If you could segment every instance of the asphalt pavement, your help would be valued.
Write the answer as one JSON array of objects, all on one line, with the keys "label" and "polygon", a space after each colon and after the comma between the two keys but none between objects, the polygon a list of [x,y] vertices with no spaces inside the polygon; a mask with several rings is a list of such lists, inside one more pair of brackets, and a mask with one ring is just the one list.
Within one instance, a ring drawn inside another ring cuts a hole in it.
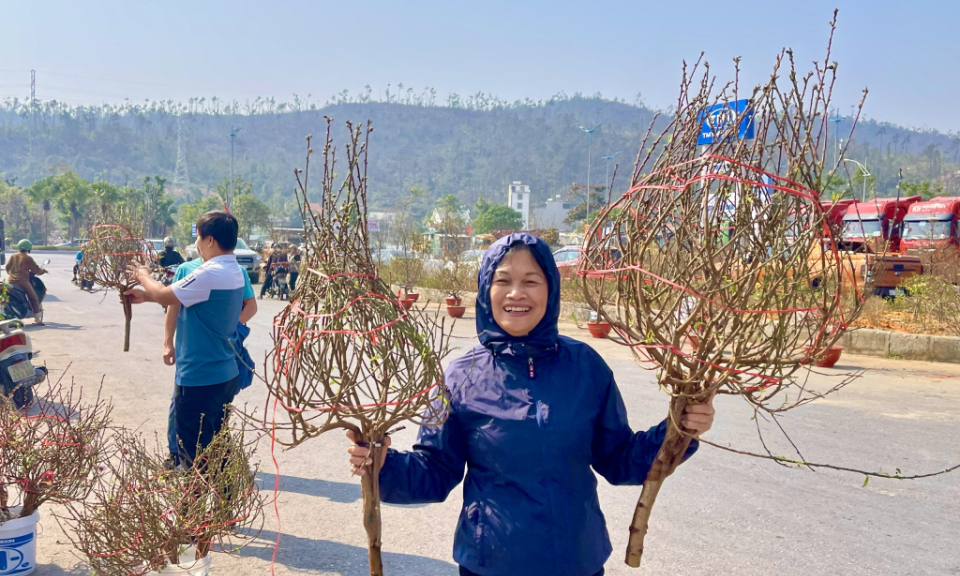
[{"label": "asphalt pavement", "polygon": [[[825,470],[815,472],[742,456],[705,446],[664,484],[653,513],[641,573],[698,575],[841,574],[960,574],[960,472],[916,481],[872,479],[863,487],[864,476]],[[923,473],[960,463],[960,365],[922,363],[845,355],[837,368],[810,377],[814,386],[829,386],[841,374],[863,369],[863,377],[836,395],[787,413],[780,421],[807,460],[863,469]],[[73,253],[35,254],[37,261],[50,257],[44,327],[27,327],[53,378],[68,377],[88,390],[101,386],[113,402],[116,423],[164,437],[174,371],[162,363],[162,311],[158,305],[141,305],[134,309],[130,352],[123,353],[123,316],[116,292],[85,293],[70,283]],[[273,573],[363,576],[368,573],[358,480],[349,473],[344,435],[337,430],[290,451],[270,450],[269,437],[260,443],[261,483],[270,496],[279,474],[278,515],[269,506],[261,536],[237,555],[218,554],[214,559],[213,575],[269,575],[278,531],[281,536]],[[385,572],[390,575],[454,576],[458,571],[452,560],[453,534],[462,500],[457,488],[445,503],[422,506],[383,506],[383,544]],[[657,389],[654,373],[637,367],[626,349],[609,341],[593,339],[574,325],[563,325],[563,333],[588,340],[610,363],[622,391],[635,429],[652,427],[666,415],[667,397]],[[600,478],[599,493],[615,552],[605,567],[610,576],[638,574],[622,563],[629,525],[640,487],[613,487]],[[54,517],[57,506],[42,508],[37,575],[89,575],[89,570],[71,549]],[[751,409],[739,398],[719,397],[716,424],[707,439],[751,452],[761,450]],[[260,370],[271,341],[271,322],[285,303],[262,299],[247,345]],[[467,350],[476,343],[472,312],[455,326],[455,344]],[[237,402],[262,411],[266,400],[266,388],[256,382]],[[771,451],[789,456],[793,448],[762,421]],[[416,432],[412,427],[395,435],[394,447],[411,446]]]}]

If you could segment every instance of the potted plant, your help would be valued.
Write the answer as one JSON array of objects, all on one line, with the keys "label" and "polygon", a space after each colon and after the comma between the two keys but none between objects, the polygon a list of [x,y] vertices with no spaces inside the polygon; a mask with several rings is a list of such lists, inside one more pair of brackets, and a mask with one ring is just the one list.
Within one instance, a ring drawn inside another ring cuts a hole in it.
[{"label": "potted plant", "polygon": [[89,494],[103,457],[112,407],[98,396],[90,403],[84,404],[81,390],[52,384],[46,394],[39,395],[28,413],[17,409],[12,399],[0,393],[0,517],[0,541],[4,542],[1,553],[5,562],[0,573],[23,575],[33,573],[36,563],[36,526],[39,519],[39,509],[46,503],[69,504],[83,501]]},{"label": "potted plant", "polygon": [[164,449],[149,449],[140,435],[124,430],[115,435],[113,456],[105,462],[106,471],[95,484],[88,499],[68,506],[68,514],[60,519],[68,538],[88,562],[93,572],[101,576],[187,575],[207,576],[212,562],[210,552],[227,537],[231,537],[231,545],[216,547],[231,552],[239,550],[234,540],[251,540],[247,528],[256,528],[261,518],[263,503],[250,466],[251,447],[246,446],[242,432],[225,428],[198,454],[192,465],[171,470],[164,467]]}]

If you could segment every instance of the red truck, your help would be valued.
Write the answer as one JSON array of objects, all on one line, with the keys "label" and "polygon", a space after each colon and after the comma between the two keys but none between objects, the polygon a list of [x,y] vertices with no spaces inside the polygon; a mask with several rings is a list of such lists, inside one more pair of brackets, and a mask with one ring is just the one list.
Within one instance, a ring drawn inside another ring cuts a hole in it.
[{"label": "red truck", "polygon": [[902,198],[881,198],[849,204],[843,219],[843,229],[840,242],[843,250],[851,252],[850,259],[852,271],[858,282],[872,283],[874,293],[887,297],[902,293],[899,286],[903,279],[923,272],[923,264],[918,256],[900,254],[903,221],[911,207],[921,201],[920,196]]},{"label": "red truck", "polygon": [[934,261],[946,256],[957,256],[960,243],[960,197],[936,197],[927,201],[913,204],[905,217],[901,245],[901,253],[908,255],[922,257]]}]

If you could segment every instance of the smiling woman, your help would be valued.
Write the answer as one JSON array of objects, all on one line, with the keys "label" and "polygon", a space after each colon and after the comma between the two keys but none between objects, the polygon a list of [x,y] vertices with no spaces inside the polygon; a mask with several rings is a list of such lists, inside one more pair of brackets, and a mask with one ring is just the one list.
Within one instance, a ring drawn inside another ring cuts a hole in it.
[{"label": "smiling woman", "polygon": [[540,322],[545,315],[548,296],[547,278],[527,245],[519,244],[510,248],[495,271],[490,291],[491,306],[494,319],[499,326],[512,336],[520,337],[528,335]]}]

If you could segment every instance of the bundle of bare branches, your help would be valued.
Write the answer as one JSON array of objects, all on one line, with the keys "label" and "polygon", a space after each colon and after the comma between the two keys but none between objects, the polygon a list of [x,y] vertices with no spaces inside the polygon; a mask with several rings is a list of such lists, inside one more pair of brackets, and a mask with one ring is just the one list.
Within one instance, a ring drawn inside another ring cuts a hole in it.
[{"label": "bundle of bare branches", "polygon": [[[675,119],[663,134],[642,146],[628,192],[606,209],[585,240],[585,255],[580,272],[585,299],[612,326],[641,362],[659,366],[659,384],[671,395],[668,433],[645,482],[631,527],[626,563],[639,567],[651,509],[664,479],[679,465],[692,437],[679,423],[687,403],[705,403],[717,392],[740,395],[757,410],[775,415],[824,395],[806,388],[804,368],[830,348],[859,311],[863,298],[852,274],[848,274],[820,202],[825,182],[842,157],[840,153],[828,171],[827,119],[837,67],[830,54],[836,19],[835,13],[825,60],[804,76],[796,71],[791,50],[780,53],[769,81],[744,93],[739,86],[739,61],[734,81],[718,88],[707,64],[700,62],[684,73]],[[746,99],[746,107],[727,106],[725,120],[703,128],[711,106]],[[712,142],[698,150],[698,140],[704,130],[712,131]],[[753,139],[742,138],[749,121],[756,135]],[[852,379],[845,376],[834,390]]]},{"label": "bundle of bare branches", "polygon": [[[448,353],[449,339],[441,319],[417,309],[405,310],[387,284],[379,278],[369,249],[367,222],[367,146],[372,127],[347,124],[350,134],[341,183],[335,183],[336,152],[330,136],[331,122],[328,117],[323,159],[319,210],[311,209],[308,200],[310,137],[305,170],[296,172],[307,243],[294,301],[274,319],[274,347],[266,363],[273,368],[267,414],[273,414],[273,422],[264,422],[281,434],[277,441],[291,447],[331,429],[352,430],[360,441],[370,444],[374,466],[362,479],[364,523],[367,533],[371,574],[383,574],[380,556],[379,457],[385,435],[401,421],[443,422],[443,402],[431,403],[443,388],[442,358]],[[287,417],[285,422],[277,422],[277,407]]]},{"label": "bundle of bare branches", "polygon": [[50,384],[46,393],[39,395],[28,412],[16,408],[12,399],[0,393],[0,524],[14,518],[31,516],[45,502],[65,504],[84,500],[90,492],[105,454],[112,407],[97,393],[89,403],[85,401],[82,389],[73,386],[67,387],[58,382]]},{"label": "bundle of bare branches", "polygon": [[255,481],[256,470],[251,468],[252,447],[246,444],[243,432],[225,428],[199,454],[190,468],[169,470],[164,465],[164,450],[158,447],[150,449],[139,435],[125,430],[119,431],[113,440],[114,453],[104,464],[106,469],[94,486],[88,500],[68,505],[68,514],[58,518],[72,544],[87,559],[92,570],[102,576],[142,576],[174,564],[190,565],[214,551],[234,552],[254,538],[261,527],[263,502]]},{"label": "bundle of bare branches", "polygon": [[115,212],[108,207],[104,207],[100,215],[88,232],[88,243],[83,249],[83,260],[80,272],[81,277],[106,287],[116,289],[120,294],[125,317],[124,352],[129,351],[132,305],[125,293],[139,284],[134,275],[128,274],[128,270],[131,266],[135,269],[143,266],[156,267],[156,259],[152,247],[146,242],[141,234],[142,220],[134,215]]}]

